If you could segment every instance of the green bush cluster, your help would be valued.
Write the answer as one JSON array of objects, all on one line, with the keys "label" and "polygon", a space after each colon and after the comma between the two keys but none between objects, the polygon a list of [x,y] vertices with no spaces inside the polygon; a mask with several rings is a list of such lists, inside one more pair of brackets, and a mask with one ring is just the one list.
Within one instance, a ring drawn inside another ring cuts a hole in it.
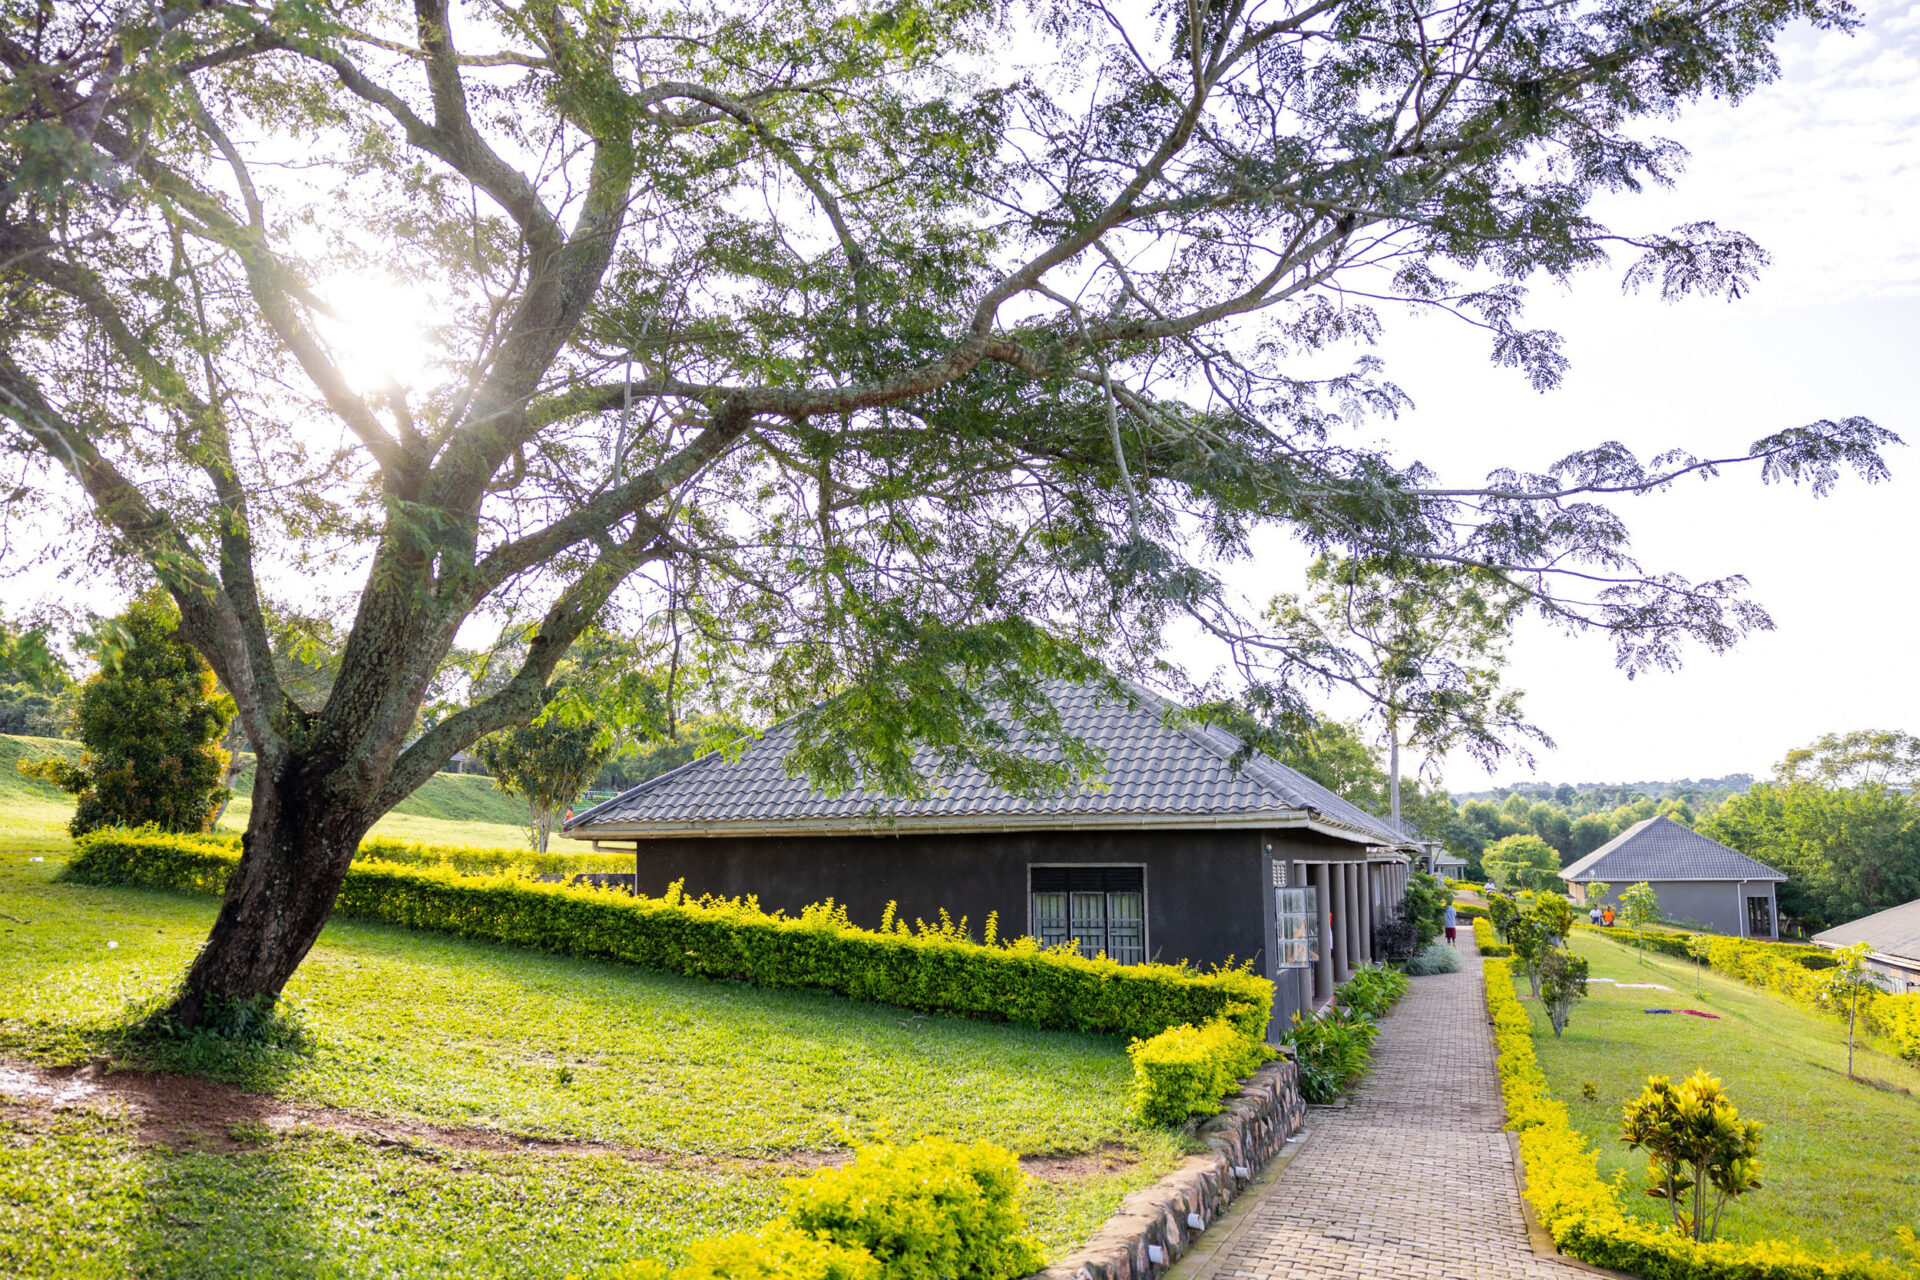
[{"label": "green bush cluster", "polygon": [[1274,1055],[1262,1041],[1252,1039],[1232,1024],[1218,1019],[1200,1027],[1184,1024],[1169,1028],[1152,1037],[1134,1041],[1128,1048],[1135,1080],[1132,1102],[1135,1113],[1145,1123],[1170,1126],[1183,1124],[1193,1117],[1217,1114],[1223,1109],[1223,1099],[1238,1088],[1240,1081]]},{"label": "green bush cluster", "polygon": [[1326,1010],[1317,1014],[1296,1014],[1282,1039],[1294,1049],[1303,1096],[1312,1103],[1329,1103],[1363,1079],[1372,1065],[1372,1046],[1378,1030],[1374,1020],[1385,1014],[1407,989],[1408,981],[1404,975],[1386,968],[1362,968],[1335,990],[1335,997]]},{"label": "green bush cluster", "polygon": [[1462,963],[1459,952],[1456,947],[1441,940],[1430,943],[1421,951],[1407,961],[1405,968],[1407,974],[1413,976],[1428,976],[1459,972]]},{"label": "green bush cluster", "polygon": [[[753,899],[688,901],[675,889],[658,899],[498,876],[463,876],[449,869],[356,861],[346,877],[334,910],[341,915],[570,955],[616,960],[653,970],[774,987],[816,989],[881,1004],[1027,1026],[1146,1038],[1183,1023],[1199,1026],[1223,1017],[1250,1040],[1264,1040],[1273,984],[1243,968],[1206,972],[1169,964],[1122,965],[1107,959],[1087,959],[1067,948],[1044,949],[1033,939],[969,941],[961,930],[937,927],[915,934],[902,925],[876,931],[854,927],[831,903],[807,909],[797,918],[764,911]],[[115,829],[82,837],[65,874],[77,882],[219,892],[239,856],[224,842]]]},{"label": "green bush cluster", "polygon": [[1658,1280],[1913,1280],[1908,1269],[1864,1255],[1820,1254],[1786,1242],[1745,1243],[1693,1241],[1672,1229],[1629,1217],[1621,1208],[1616,1189],[1599,1177],[1596,1153],[1572,1125],[1564,1103],[1552,1097],[1536,1057],[1529,1019],[1516,994],[1509,961],[1493,959],[1483,965],[1488,1009],[1494,1027],[1498,1072],[1507,1111],[1507,1127],[1518,1132],[1528,1201],[1562,1253],[1584,1262]]},{"label": "green bush cluster", "polygon": [[1410,985],[1406,975],[1394,969],[1382,966],[1367,966],[1356,970],[1348,981],[1336,988],[1336,999],[1342,1005],[1374,1018],[1382,1017],[1404,996]]},{"label": "green bush cluster", "polygon": [[966,1145],[935,1137],[904,1146],[880,1145],[861,1149],[851,1164],[787,1182],[783,1215],[759,1230],[695,1243],[688,1262],[673,1270],[655,1262],[633,1265],[614,1273],[623,1280],[1015,1280],[1043,1267],[1046,1255],[1027,1233],[1017,1205],[1025,1179],[1012,1153],[987,1143]]}]

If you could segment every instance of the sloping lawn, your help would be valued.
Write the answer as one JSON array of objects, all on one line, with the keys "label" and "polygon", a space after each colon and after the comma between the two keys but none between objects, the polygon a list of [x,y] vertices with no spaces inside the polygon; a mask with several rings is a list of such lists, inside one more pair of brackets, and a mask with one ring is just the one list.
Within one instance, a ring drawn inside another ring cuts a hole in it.
[{"label": "sloping lawn", "polygon": [[614,1154],[569,1156],[437,1150],[430,1140],[390,1147],[329,1132],[258,1133],[242,1151],[181,1153],[139,1143],[131,1123],[0,1109],[0,1273],[212,1275],[251,1273],[303,1275],[588,1275],[624,1257],[679,1254],[690,1240],[765,1220],[775,1211],[781,1176],[811,1155],[882,1136],[990,1139],[1023,1154],[1105,1152],[1076,1177],[1036,1182],[1029,1212],[1052,1249],[1062,1253],[1181,1154],[1177,1139],[1128,1121],[1129,1066],[1117,1040],[928,1017],[829,997],[710,983],[348,921],[331,924],[287,992],[309,1042],[303,1050],[216,1057],[194,1048],[128,1050],[122,1034],[130,1014],[162,998],[204,936],[217,904],[203,897],[57,884],[63,852],[38,863],[0,853],[0,931],[0,1056],[17,1062],[76,1063],[96,1054],[131,1054],[129,1065],[209,1074],[281,1100],[470,1130],[607,1145]]},{"label": "sloping lawn", "polygon": [[[522,849],[528,846],[524,803],[497,790],[488,776],[439,773],[373,826],[373,835],[420,843]],[[0,849],[44,853],[49,846],[63,852],[68,846],[66,824],[73,814],[74,798],[52,786],[17,773],[16,762],[57,753],[77,761],[82,749],[78,741],[0,735]],[[243,772],[234,799],[220,821],[218,830],[237,834],[244,831],[250,811],[251,770]]]},{"label": "sloping lawn", "polygon": [[[1663,984],[1673,990],[1620,990],[1616,984],[1593,983],[1590,998],[1576,1006],[1563,1039],[1556,1040],[1524,977],[1515,982],[1533,1023],[1537,1055],[1554,1095],[1568,1104],[1574,1124],[1599,1148],[1601,1176],[1624,1176],[1626,1209],[1652,1221],[1665,1221],[1665,1204],[1643,1196],[1645,1157],[1617,1141],[1620,1110],[1652,1073],[1679,1079],[1700,1067],[1721,1078],[1743,1116],[1764,1121],[1762,1188],[1730,1206],[1721,1225],[1723,1237],[1747,1241],[1798,1237],[1807,1246],[1891,1253],[1896,1227],[1920,1225],[1920,1096],[1920,1071],[1895,1059],[1861,1050],[1855,1068],[1884,1087],[1848,1081],[1844,1027],[1706,969],[1697,995],[1692,965],[1640,953],[1604,937],[1582,932],[1574,940],[1575,951],[1589,960],[1594,977]],[[1718,1014],[1719,1020],[1643,1013],[1647,1008],[1693,1008]],[[1582,1085],[1594,1084],[1596,1100],[1583,1099]]]}]

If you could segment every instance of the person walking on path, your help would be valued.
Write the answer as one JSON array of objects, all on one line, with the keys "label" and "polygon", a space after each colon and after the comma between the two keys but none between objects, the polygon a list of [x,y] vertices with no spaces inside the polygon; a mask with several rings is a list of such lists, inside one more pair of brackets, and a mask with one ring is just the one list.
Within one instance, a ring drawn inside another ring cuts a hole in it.
[{"label": "person walking on path", "polygon": [[1450,902],[1445,908],[1444,923],[1446,941],[1451,945],[1457,946],[1457,928],[1458,916],[1456,906]]}]

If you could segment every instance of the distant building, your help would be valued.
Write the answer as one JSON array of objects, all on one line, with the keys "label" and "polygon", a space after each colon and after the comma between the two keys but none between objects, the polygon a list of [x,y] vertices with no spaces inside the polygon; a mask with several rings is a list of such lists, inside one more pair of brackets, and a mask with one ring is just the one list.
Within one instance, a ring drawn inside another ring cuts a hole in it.
[{"label": "distant building", "polygon": [[1920,992],[1920,898],[1816,934],[1813,939],[1816,944],[1833,949],[1864,943],[1869,947],[1867,966],[1887,980],[1889,989],[1895,993]]},{"label": "distant building", "polygon": [[[1656,891],[1662,919],[1736,937],[1774,939],[1779,937],[1775,886],[1788,878],[1782,873],[1664,816],[1638,822],[1608,843],[1560,871],[1575,901],[1585,906],[1618,901],[1619,892],[1644,881]],[[1610,887],[1607,897],[1589,897],[1587,885],[1603,882]]]},{"label": "distant building", "polygon": [[1087,687],[1060,683],[1048,689],[1066,731],[1100,749],[1106,762],[1103,786],[1036,800],[1007,792],[970,767],[935,776],[926,798],[824,794],[784,768],[795,726],[779,724],[732,758],[717,752],[640,784],[570,819],[564,834],[603,850],[633,850],[639,891],[656,895],[678,880],[689,894],[755,895],[765,907],[792,911],[831,898],[847,907],[855,924],[876,927],[891,902],[903,920],[967,917],[975,934],[993,913],[1003,936],[1025,934],[1121,961],[1251,962],[1276,983],[1275,1030],[1286,1026],[1292,1012],[1325,1004],[1352,969],[1374,959],[1373,929],[1399,915],[1415,846],[1379,819],[1258,751],[1241,761],[1242,741],[1217,728],[1169,722],[1167,702],[1135,686],[1130,700],[1108,698]]}]

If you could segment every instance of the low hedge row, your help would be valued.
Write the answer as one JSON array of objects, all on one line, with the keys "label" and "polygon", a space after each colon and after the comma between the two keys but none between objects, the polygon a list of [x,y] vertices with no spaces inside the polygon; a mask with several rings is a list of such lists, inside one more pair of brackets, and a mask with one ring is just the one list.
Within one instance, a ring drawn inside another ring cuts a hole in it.
[{"label": "low hedge row", "polygon": [[633,873],[636,862],[634,855],[596,852],[538,852],[534,850],[410,843],[383,837],[370,837],[363,841],[356,855],[356,861],[380,861],[420,867],[442,867],[468,874],[501,874],[517,872],[529,875],[567,875],[593,872]]},{"label": "low hedge row", "polygon": [[[624,961],[652,970],[773,987],[817,989],[880,1004],[1042,1028],[1075,1030],[1145,1039],[1182,1023],[1199,1026],[1224,1017],[1250,1040],[1263,1041],[1274,992],[1271,982],[1244,969],[1203,972],[1167,964],[1125,965],[1040,946],[1033,940],[973,942],[946,928],[910,933],[903,924],[877,931],[852,926],[842,909],[814,906],[795,918],[764,911],[751,901],[687,901],[675,889],[659,899],[496,876],[464,876],[450,870],[355,861],[333,909],[341,915],[576,956]],[[218,893],[239,858],[220,842],[143,832],[101,831],[79,839],[65,875],[75,881]]]},{"label": "low hedge row", "polygon": [[1515,993],[1509,960],[1489,959],[1484,964],[1487,1003],[1496,1041],[1498,1071],[1510,1129],[1517,1131],[1526,1178],[1526,1198],[1562,1253],[1585,1262],[1658,1280],[1913,1280],[1907,1268],[1866,1255],[1819,1254],[1785,1242],[1694,1242],[1667,1228],[1629,1217],[1620,1207],[1617,1190],[1599,1177],[1596,1152],[1571,1124],[1565,1105],[1552,1097],[1536,1058],[1529,1019]]},{"label": "low hedge row", "polygon": [[1499,936],[1490,919],[1483,917],[1473,920],[1473,927],[1476,947],[1481,956],[1488,958],[1508,957],[1512,955],[1512,948],[1499,940]]}]

